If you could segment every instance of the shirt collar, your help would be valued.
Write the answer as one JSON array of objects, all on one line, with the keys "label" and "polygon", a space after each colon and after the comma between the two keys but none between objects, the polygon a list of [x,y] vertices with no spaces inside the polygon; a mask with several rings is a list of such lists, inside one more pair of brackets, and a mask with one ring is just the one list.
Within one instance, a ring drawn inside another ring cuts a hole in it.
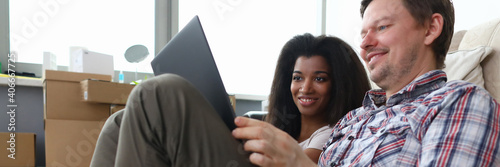
[{"label": "shirt collar", "polygon": [[447,79],[445,72],[440,70],[434,70],[426,73],[418,77],[396,93],[389,98],[389,100],[385,100],[387,99],[385,91],[381,89],[376,89],[368,91],[364,98],[363,105],[365,107],[375,107],[387,102],[386,106],[392,106],[398,104],[405,99],[413,99],[425,93],[429,93],[433,91],[442,87],[446,83]]}]

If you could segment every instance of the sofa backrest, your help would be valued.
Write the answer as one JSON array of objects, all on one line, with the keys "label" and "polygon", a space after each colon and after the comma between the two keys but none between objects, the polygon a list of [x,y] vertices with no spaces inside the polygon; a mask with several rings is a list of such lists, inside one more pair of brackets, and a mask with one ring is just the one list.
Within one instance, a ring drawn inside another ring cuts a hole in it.
[{"label": "sofa backrest", "polygon": [[483,23],[472,28],[468,30],[463,37],[457,50],[464,50],[476,48],[478,46],[487,46],[492,48],[492,52],[481,62],[484,80],[484,86],[497,101],[500,101],[500,18],[499,18]]},{"label": "sofa backrest", "polygon": [[448,52],[452,52],[458,50],[458,48],[460,44],[461,40],[462,42],[463,37],[467,31],[468,30],[461,30],[454,33],[451,43],[450,44],[450,46]]}]

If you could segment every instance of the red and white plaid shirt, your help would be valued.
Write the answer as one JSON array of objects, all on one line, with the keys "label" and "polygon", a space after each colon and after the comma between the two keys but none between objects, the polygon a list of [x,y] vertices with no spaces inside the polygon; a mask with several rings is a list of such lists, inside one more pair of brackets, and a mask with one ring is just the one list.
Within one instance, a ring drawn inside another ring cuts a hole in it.
[{"label": "red and white plaid shirt", "polygon": [[436,70],[427,73],[419,77],[397,93],[389,98],[386,104],[381,106],[386,100],[385,92],[381,90],[373,90],[368,92],[361,107],[348,113],[342,120],[337,123],[329,140],[325,145],[319,160],[319,166],[439,166],[500,166],[500,106],[489,94],[486,90],[472,84],[461,81],[454,81],[446,83],[446,74],[442,71]]}]

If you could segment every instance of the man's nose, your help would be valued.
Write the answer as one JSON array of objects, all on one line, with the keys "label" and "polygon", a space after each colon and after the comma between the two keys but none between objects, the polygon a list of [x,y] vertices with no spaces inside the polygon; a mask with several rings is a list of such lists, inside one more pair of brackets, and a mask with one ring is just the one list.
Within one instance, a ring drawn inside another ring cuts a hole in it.
[{"label": "man's nose", "polygon": [[360,49],[366,50],[376,45],[375,42],[376,40],[374,39],[374,35],[372,31],[368,31],[362,39],[360,47],[362,48]]}]

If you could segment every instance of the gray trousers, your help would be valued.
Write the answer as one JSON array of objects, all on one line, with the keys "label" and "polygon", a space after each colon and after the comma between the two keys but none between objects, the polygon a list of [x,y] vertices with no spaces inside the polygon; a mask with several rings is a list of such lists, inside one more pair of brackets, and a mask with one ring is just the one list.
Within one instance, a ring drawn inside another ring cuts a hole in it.
[{"label": "gray trousers", "polygon": [[232,166],[252,166],[248,159],[249,153],[244,151],[240,142],[233,137],[231,133],[217,113],[198,91],[188,82],[179,76],[171,74],[164,74],[147,80],[134,88],[129,97],[125,109],[113,114],[106,122],[100,134],[92,161],[90,166],[132,166],[136,167],[143,166],[191,166],[195,167],[202,166],[219,167]]}]

